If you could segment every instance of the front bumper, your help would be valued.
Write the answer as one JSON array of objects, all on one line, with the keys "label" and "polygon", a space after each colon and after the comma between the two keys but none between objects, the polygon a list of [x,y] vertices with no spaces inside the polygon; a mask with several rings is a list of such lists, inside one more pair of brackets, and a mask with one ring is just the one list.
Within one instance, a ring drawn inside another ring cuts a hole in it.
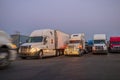
[{"label": "front bumper", "polygon": [[38,56],[38,52],[30,53],[32,52],[22,52],[18,54],[20,55],[18,56],[23,57],[37,57]]},{"label": "front bumper", "polygon": [[108,53],[108,51],[106,50],[92,50],[92,53]]},{"label": "front bumper", "polygon": [[109,50],[111,51],[109,52],[120,52],[120,49],[113,48]]},{"label": "front bumper", "polygon": [[71,49],[66,50],[64,51],[64,55],[79,55],[80,53],[81,52],[77,49],[75,50]]}]

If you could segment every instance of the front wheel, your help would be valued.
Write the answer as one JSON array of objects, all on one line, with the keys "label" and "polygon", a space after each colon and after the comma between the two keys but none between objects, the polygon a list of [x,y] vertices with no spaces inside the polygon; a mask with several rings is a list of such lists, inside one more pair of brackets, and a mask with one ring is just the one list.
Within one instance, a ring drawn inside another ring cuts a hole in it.
[{"label": "front wheel", "polygon": [[83,50],[81,51],[79,51],[79,56],[83,56],[84,52]]},{"label": "front wheel", "polygon": [[0,69],[2,69],[6,67],[10,64],[9,58],[10,54],[9,56],[9,51],[4,49],[0,51]]},{"label": "front wheel", "polygon": [[40,51],[38,55],[38,58],[41,59],[43,58],[43,51]]},{"label": "front wheel", "polygon": [[26,59],[26,57],[21,57],[21,59]]}]

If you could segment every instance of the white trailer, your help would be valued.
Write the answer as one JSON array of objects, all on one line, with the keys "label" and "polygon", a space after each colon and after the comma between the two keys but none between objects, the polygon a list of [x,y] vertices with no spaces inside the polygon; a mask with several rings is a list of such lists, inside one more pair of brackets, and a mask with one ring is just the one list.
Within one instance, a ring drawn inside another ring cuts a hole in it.
[{"label": "white trailer", "polygon": [[93,37],[93,45],[92,52],[95,53],[106,53],[106,55],[108,51],[107,42],[107,38],[105,34],[95,34]]},{"label": "white trailer", "polygon": [[81,33],[77,34],[72,34],[70,39],[69,40],[67,47],[64,52],[64,55],[79,55],[79,56],[83,55],[83,52],[84,54],[86,50],[85,49],[85,37],[84,33]]},{"label": "white trailer", "polygon": [[58,30],[46,29],[42,29],[40,30],[34,30],[29,37],[28,42],[21,45],[19,50],[20,56],[20,57],[24,59],[24,58],[29,57],[36,57],[41,58],[47,56],[55,56],[53,55],[58,56],[62,54],[63,54],[66,43],[69,38],[69,35],[65,33]]}]

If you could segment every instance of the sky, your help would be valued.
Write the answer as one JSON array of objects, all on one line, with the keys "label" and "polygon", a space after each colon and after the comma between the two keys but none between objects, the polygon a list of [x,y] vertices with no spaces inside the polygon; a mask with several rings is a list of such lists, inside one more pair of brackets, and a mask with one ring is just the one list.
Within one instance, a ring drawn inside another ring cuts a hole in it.
[{"label": "sky", "polygon": [[5,31],[11,35],[11,34],[15,34],[16,32],[20,32],[20,34],[25,35],[30,35],[30,34],[33,30],[42,29],[56,29],[64,32],[69,34],[78,33],[85,33],[86,38],[88,39],[92,39],[94,34],[100,34],[98,33],[106,34],[108,37],[116,35],[120,35],[120,0],[0,0],[0,29]]}]

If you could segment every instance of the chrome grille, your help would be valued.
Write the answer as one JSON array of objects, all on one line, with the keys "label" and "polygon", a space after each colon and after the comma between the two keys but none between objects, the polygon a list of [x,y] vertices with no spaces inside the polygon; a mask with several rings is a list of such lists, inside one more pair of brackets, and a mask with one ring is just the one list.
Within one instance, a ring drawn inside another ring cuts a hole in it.
[{"label": "chrome grille", "polygon": [[21,51],[22,53],[26,53],[29,52],[31,47],[29,46],[21,46]]},{"label": "chrome grille", "polygon": [[116,46],[112,48],[116,49],[114,50],[120,50],[120,46]]},{"label": "chrome grille", "polygon": [[74,48],[74,46],[68,46],[68,48]]},{"label": "chrome grille", "polygon": [[103,46],[96,46],[94,47],[98,50],[103,50]]}]

